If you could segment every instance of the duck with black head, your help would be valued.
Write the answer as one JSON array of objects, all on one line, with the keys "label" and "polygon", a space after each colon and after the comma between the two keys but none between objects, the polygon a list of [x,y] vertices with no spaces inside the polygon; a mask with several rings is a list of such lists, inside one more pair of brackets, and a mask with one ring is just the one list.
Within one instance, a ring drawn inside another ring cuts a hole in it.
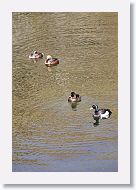
[{"label": "duck with black head", "polygon": [[99,110],[98,105],[94,104],[93,104],[91,108],[90,109],[90,110],[94,110],[93,114],[92,115],[95,120],[104,119],[106,119],[110,117],[112,113],[110,109],[104,109],[106,108],[100,109]]},{"label": "duck with black head", "polygon": [[76,92],[71,92],[71,96],[68,97],[68,102],[80,102],[81,100],[81,96],[80,95],[75,93]]}]

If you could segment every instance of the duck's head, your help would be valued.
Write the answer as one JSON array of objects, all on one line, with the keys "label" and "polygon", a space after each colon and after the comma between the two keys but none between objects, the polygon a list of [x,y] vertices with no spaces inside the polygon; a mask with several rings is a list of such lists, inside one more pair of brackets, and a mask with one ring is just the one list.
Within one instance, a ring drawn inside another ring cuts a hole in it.
[{"label": "duck's head", "polygon": [[32,53],[36,54],[39,52],[35,51]]},{"label": "duck's head", "polygon": [[47,55],[47,59],[51,59],[52,57],[53,56]]},{"label": "duck's head", "polygon": [[93,110],[98,110],[98,105],[94,104],[93,104],[91,108],[90,106],[90,110],[95,109]]},{"label": "duck's head", "polygon": [[71,92],[71,97],[73,97],[77,94],[75,92]]}]

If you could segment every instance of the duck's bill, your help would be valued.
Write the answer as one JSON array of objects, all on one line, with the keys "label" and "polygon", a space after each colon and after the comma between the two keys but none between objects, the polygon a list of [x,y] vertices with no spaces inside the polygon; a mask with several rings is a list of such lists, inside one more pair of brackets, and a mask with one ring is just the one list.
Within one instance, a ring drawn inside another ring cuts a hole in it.
[{"label": "duck's bill", "polygon": [[93,110],[92,106],[90,109],[91,110]]}]

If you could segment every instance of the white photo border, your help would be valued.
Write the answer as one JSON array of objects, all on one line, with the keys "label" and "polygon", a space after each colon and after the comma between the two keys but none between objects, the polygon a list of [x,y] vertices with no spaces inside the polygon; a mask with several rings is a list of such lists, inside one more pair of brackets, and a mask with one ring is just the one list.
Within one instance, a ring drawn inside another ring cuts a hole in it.
[{"label": "white photo border", "polygon": [[[17,0],[4,0],[0,6],[0,13],[1,33],[0,38],[2,53],[1,61],[0,78],[1,91],[0,96],[1,106],[0,110],[1,118],[1,129],[0,133],[1,155],[0,161],[1,165],[0,179],[1,183],[6,184],[130,184],[130,2],[127,0],[120,1],[118,0],[66,0],[38,0],[38,2],[31,0],[25,0],[21,1]],[[12,172],[12,12],[118,12],[118,172]]]}]

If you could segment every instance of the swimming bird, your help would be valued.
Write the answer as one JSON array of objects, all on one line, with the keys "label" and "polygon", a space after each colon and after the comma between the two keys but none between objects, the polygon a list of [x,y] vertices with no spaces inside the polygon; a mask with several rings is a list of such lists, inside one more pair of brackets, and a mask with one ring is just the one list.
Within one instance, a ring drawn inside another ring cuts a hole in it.
[{"label": "swimming bird", "polygon": [[80,95],[75,93],[76,92],[71,92],[71,96],[68,97],[68,102],[80,102],[81,100],[81,96]]},{"label": "swimming bird", "polygon": [[48,55],[46,60],[45,61],[45,65],[48,67],[55,66],[59,64],[59,60],[56,58],[52,58],[52,56]]},{"label": "swimming bird", "polygon": [[45,54],[35,51],[33,51],[29,56],[30,59],[36,59],[43,58],[43,55]]},{"label": "swimming bird", "polygon": [[109,118],[112,113],[110,109],[98,109],[98,105],[94,105],[96,104],[92,105],[92,108],[91,106],[90,110],[94,109],[93,115],[92,113],[94,119],[97,120],[101,119],[105,119]]}]

